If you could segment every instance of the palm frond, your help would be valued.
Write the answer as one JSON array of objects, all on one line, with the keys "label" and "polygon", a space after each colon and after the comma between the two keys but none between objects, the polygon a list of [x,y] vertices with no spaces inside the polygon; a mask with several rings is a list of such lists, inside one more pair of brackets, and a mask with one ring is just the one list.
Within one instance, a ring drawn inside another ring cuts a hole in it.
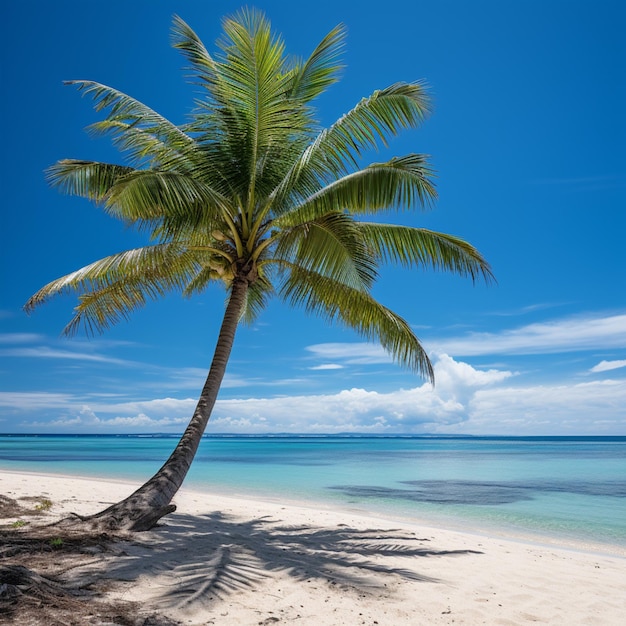
[{"label": "palm frond", "polygon": [[337,63],[345,41],[345,29],[344,25],[338,25],[328,33],[305,62],[297,65],[291,73],[291,82],[288,93],[288,98],[299,100],[303,102],[308,102],[318,96],[337,80],[339,71],[342,67]]},{"label": "palm frond", "polygon": [[78,295],[79,304],[74,308],[74,315],[61,333],[66,336],[74,336],[82,327],[88,336],[99,334],[121,321],[128,321],[132,313],[145,305],[148,299],[155,299],[163,295],[164,291],[158,283],[152,284],[142,280],[126,278],[128,279],[102,288],[98,290]]},{"label": "palm frond", "polygon": [[150,128],[142,128],[134,121],[128,122],[115,119],[106,119],[87,126],[88,133],[93,136],[108,135],[112,137],[114,145],[126,153],[127,160],[137,168],[152,168],[171,169],[193,175],[202,163],[202,156],[195,144],[190,143],[185,146],[168,143],[167,139],[155,135]]},{"label": "palm frond", "polygon": [[211,85],[215,81],[216,71],[216,65],[214,60],[206,49],[203,43],[187,23],[176,14],[173,18],[172,35],[172,46],[181,51],[185,57],[190,63],[198,78],[207,86]]},{"label": "palm frond", "polygon": [[111,133],[114,141],[120,148],[129,152],[129,157],[139,165],[146,159],[153,165],[158,165],[164,161],[171,163],[187,163],[188,167],[193,163],[193,157],[197,150],[197,144],[183,130],[144,104],[122,92],[97,82],[84,80],[73,80],[66,83],[77,86],[78,90],[92,97],[95,103],[94,107],[97,112],[108,108],[107,117],[89,127],[93,133]]},{"label": "palm frond", "polygon": [[[235,18],[224,20],[224,36],[219,44],[224,52],[219,64],[220,82],[220,96],[230,124],[235,124],[234,129],[246,139],[246,170],[248,177],[247,204],[249,212],[255,203],[257,181],[262,178],[264,167],[270,162],[266,157],[272,146],[280,147],[304,128],[307,121],[302,104],[296,100],[290,100],[285,96],[289,86],[289,79],[283,41],[272,33],[270,25],[261,12],[243,10]],[[230,132],[228,136],[240,140],[238,136]]]},{"label": "palm frond", "polygon": [[81,302],[77,308],[77,318],[70,323],[72,331],[76,329],[79,321],[86,320],[90,329],[105,328],[108,324],[104,313],[107,302],[111,304],[111,323],[117,321],[124,311],[129,312],[145,302],[145,296],[155,297],[171,290],[181,290],[197,271],[199,266],[197,253],[188,251],[183,245],[172,243],[164,243],[125,251],[102,259],[47,284],[34,294],[27,302],[24,307],[28,313],[54,296],[63,293],[78,292]]},{"label": "palm frond", "polygon": [[210,187],[188,176],[169,171],[143,170],[135,170],[117,182],[109,191],[105,198],[105,207],[111,214],[131,222],[158,220],[171,230],[175,228],[175,224],[180,223],[182,227],[193,229],[201,223],[213,227],[219,223],[220,215],[227,210],[227,200]]},{"label": "palm frond", "polygon": [[110,190],[115,184],[135,170],[131,167],[99,162],[69,159],[65,159],[58,162],[46,170],[46,177],[52,186],[59,188],[63,193],[82,197],[99,202],[103,201]]},{"label": "palm frond", "polygon": [[406,321],[374,299],[369,293],[354,289],[325,276],[297,267],[291,266],[287,277],[280,290],[280,295],[293,306],[302,306],[306,311],[320,316],[332,323],[339,321],[368,339],[378,341],[395,361],[433,382],[434,375],[431,363],[424,349]]},{"label": "palm frond", "polygon": [[495,280],[489,265],[482,255],[470,244],[458,237],[425,229],[404,226],[364,222],[357,225],[374,257],[386,262],[399,263],[406,267],[426,267],[448,271],[464,276],[469,276],[474,282],[480,277],[488,283]]},{"label": "palm frond", "polygon": [[340,212],[330,212],[314,220],[285,230],[278,236],[275,254],[277,258],[287,260],[304,269],[311,270],[357,289],[364,290],[370,288],[376,276],[376,265],[367,248],[353,219],[347,214]]},{"label": "palm frond", "polygon": [[277,288],[282,299],[332,321],[338,321],[384,347],[396,361],[432,380],[433,372],[428,357],[406,321],[376,301],[370,294],[380,263],[393,262],[409,267],[430,267],[488,281],[493,278],[489,265],[476,249],[459,238],[423,229],[356,221],[356,217],[394,209],[428,208],[435,198],[434,173],[425,155],[413,154],[363,167],[363,152],[379,148],[404,129],[417,127],[431,109],[424,83],[396,83],[363,99],[329,128],[319,132],[311,102],[337,79],[345,29],[340,25],[329,32],[305,61],[287,57],[284,44],[262,12],[245,9],[225,20],[217,54],[212,57],[191,27],[175,16],[171,39],[189,63],[195,79],[205,88],[188,123],[178,126],[134,98],[100,83],[84,80],[70,82],[93,99],[96,111],[104,111],[104,119],[90,126],[91,132],[108,135],[127,158],[128,166],[77,160],[62,160],[47,171],[48,180],[62,191],[99,202],[107,212],[147,232],[158,244],[108,257],[47,284],[26,302],[28,312],[57,294],[76,291],[80,300],[66,332],[73,333],[81,326],[98,333],[152,299],[174,290],[189,296],[205,289],[210,282],[219,279],[232,294],[244,294],[232,288],[244,280],[247,285],[246,319],[255,319]]},{"label": "palm frond", "polygon": [[220,275],[209,265],[204,265],[197,273],[185,286],[182,294],[186,297],[191,297],[204,291],[211,282],[221,279]]},{"label": "palm frond", "polygon": [[399,158],[394,158],[385,163],[375,163],[326,185],[276,219],[275,223],[282,226],[305,222],[331,211],[346,210],[353,214],[371,213],[397,208],[411,209],[417,205],[422,208],[428,208],[436,197],[436,191],[431,179],[433,172],[428,163],[426,156],[414,154]]},{"label": "palm frond", "polygon": [[365,149],[376,149],[379,144],[386,145],[388,138],[397,135],[400,130],[418,126],[429,112],[430,102],[423,82],[397,83],[383,90],[374,92],[370,97],[362,99],[352,110],[343,116],[329,128],[321,131],[295,162],[272,194],[273,199],[279,208],[294,193],[304,196],[310,195],[320,188],[320,181],[330,182],[338,176],[344,176],[358,167],[358,158]]}]

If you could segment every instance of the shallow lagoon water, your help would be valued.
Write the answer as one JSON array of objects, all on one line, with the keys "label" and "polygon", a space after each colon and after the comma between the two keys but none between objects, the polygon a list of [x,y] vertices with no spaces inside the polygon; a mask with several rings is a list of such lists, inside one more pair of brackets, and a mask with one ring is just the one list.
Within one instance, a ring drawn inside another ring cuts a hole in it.
[{"label": "shallow lagoon water", "polygon": [[[499,530],[510,533],[548,535],[579,541],[591,541],[626,546],[626,437],[572,437],[502,438],[373,437],[213,436],[204,438],[186,482],[188,488],[259,498],[281,499],[349,508],[375,514],[389,514],[463,527]],[[62,436],[0,435],[0,469],[123,479],[144,480],[158,470],[178,441],[174,436]]]}]

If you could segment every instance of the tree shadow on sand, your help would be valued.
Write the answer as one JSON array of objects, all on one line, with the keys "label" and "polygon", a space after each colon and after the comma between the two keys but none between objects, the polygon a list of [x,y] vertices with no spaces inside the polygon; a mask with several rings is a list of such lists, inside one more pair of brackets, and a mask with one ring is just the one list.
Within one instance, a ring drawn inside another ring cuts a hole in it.
[{"label": "tree shadow on sand", "polygon": [[329,529],[309,526],[288,526],[266,517],[244,521],[216,512],[202,516],[172,515],[164,526],[117,545],[117,554],[104,554],[96,561],[69,571],[68,585],[91,579],[134,582],[145,577],[150,578],[151,606],[163,610],[203,609],[235,592],[259,586],[275,573],[285,573],[299,581],[324,581],[328,584],[354,588],[361,592],[384,587],[391,577],[421,582],[440,582],[410,568],[398,567],[384,562],[393,557],[410,559],[430,557],[449,557],[481,553],[470,550],[434,550],[427,546],[428,541],[398,530],[360,530],[344,526]]}]

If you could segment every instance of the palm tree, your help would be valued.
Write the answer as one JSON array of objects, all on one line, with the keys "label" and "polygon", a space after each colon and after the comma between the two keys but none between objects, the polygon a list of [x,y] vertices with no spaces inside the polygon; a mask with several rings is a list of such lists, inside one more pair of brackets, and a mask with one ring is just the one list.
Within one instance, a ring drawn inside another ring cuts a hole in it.
[{"label": "palm tree", "polygon": [[78,292],[78,306],[64,333],[73,334],[82,326],[89,333],[101,332],[150,300],[173,290],[190,297],[218,280],[229,295],[212,363],[196,409],[178,445],[160,470],[131,496],[84,521],[98,528],[138,530],[152,528],[162,516],[176,509],[170,503],[188,471],[212,411],[223,378],[239,322],[256,318],[272,296],[348,327],[383,346],[398,363],[432,380],[433,372],[429,359],[407,322],[373,298],[371,292],[380,264],[394,261],[408,267],[430,266],[473,278],[491,279],[490,267],[474,247],[456,237],[417,228],[360,219],[390,210],[429,207],[436,195],[427,158],[417,153],[361,167],[362,152],[384,143],[401,130],[418,126],[430,109],[423,83],[397,83],[364,99],[327,129],[318,128],[311,103],[337,79],[344,32],[341,26],[331,30],[305,61],[286,56],[283,43],[260,12],[244,10],[224,21],[218,54],[212,57],[192,29],[178,17],[173,18],[173,44],[186,58],[203,93],[187,125],[176,126],[142,103],[110,87],[90,81],[71,81],[83,92],[93,97],[97,111],[106,111],[105,119],[93,125],[91,131],[108,135],[127,156],[127,165],[63,159],[48,170],[49,181],[63,192],[95,200],[108,213],[150,235],[151,244],[107,257],[43,286],[24,306],[28,312],[59,292]]}]

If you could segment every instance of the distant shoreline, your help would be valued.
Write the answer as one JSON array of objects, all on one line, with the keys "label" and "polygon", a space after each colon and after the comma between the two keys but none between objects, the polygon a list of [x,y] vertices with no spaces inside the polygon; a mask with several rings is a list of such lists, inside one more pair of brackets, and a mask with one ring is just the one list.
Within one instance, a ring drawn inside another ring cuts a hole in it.
[{"label": "distant shoreline", "polygon": [[[560,440],[569,441],[585,441],[589,440],[604,441],[626,441],[626,435],[485,435],[451,434],[383,434],[361,433],[314,434],[310,433],[251,433],[247,434],[235,433],[205,433],[202,437],[206,439],[235,438],[270,438],[325,439],[331,438],[346,439],[352,438],[367,439],[439,439],[444,440],[453,439],[534,441],[556,441]],[[183,434],[182,433],[0,433],[0,437],[96,437],[119,438],[178,438]]]}]

